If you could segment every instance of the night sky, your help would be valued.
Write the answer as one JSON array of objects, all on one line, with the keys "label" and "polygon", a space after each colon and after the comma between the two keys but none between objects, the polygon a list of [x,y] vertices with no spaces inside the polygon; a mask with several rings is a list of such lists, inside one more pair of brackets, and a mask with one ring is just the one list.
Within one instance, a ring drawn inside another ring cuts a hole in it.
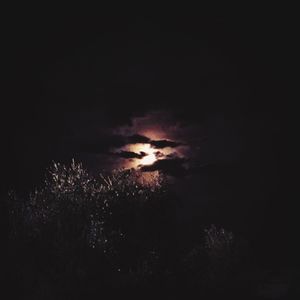
[{"label": "night sky", "polygon": [[6,19],[5,89],[7,93],[1,111],[1,127],[3,134],[2,193],[13,187],[21,192],[31,190],[42,182],[45,170],[53,160],[68,163],[73,158],[81,160],[88,169],[96,173],[117,168],[137,167],[146,172],[160,170],[175,181],[175,189],[181,199],[180,217],[183,222],[195,227],[198,221],[219,224],[262,244],[262,254],[277,260],[286,249],[276,243],[279,235],[284,240],[286,208],[282,205],[286,189],[284,127],[286,120],[286,98],[287,79],[284,70],[287,53],[285,31],[287,26],[280,16],[269,13],[166,15],[158,17],[129,16],[103,13],[91,17],[86,15],[44,14],[37,15],[18,13]]}]

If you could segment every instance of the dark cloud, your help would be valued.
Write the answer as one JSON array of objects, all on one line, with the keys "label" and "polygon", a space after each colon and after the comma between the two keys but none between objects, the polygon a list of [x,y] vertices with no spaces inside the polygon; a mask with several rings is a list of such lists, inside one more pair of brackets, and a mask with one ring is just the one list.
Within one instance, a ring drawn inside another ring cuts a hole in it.
[{"label": "dark cloud", "polygon": [[150,143],[152,147],[158,149],[162,149],[168,147],[174,148],[179,146],[183,144],[181,143],[180,143],[168,140],[152,140]]},{"label": "dark cloud", "polygon": [[165,156],[167,157],[165,158],[172,159],[178,158],[178,157],[177,153],[171,153]]},{"label": "dark cloud", "polygon": [[127,158],[130,159],[135,158],[140,159],[148,155],[149,154],[145,154],[147,153],[140,151],[142,152],[137,153],[129,151],[122,151],[114,153],[113,154],[123,158]]},{"label": "dark cloud", "polygon": [[155,154],[155,156],[157,159],[165,157],[165,154],[159,151],[157,151],[153,154]]},{"label": "dark cloud", "polygon": [[127,140],[128,144],[145,143],[149,143],[150,141],[150,139],[148,137],[137,134],[130,136],[127,137]]},{"label": "dark cloud", "polygon": [[177,177],[181,177],[185,175],[187,170],[184,165],[186,161],[186,159],[180,158],[176,158],[172,159],[163,159],[155,161],[152,165],[142,166],[141,169],[144,172],[160,171],[166,174],[171,175]]},{"label": "dark cloud", "polygon": [[[184,144],[168,140],[154,140],[142,135],[136,134],[134,135],[126,136],[120,135],[116,135],[102,136],[99,141],[83,141],[79,147],[81,152],[102,153],[107,153],[111,149],[115,149],[120,148],[126,145],[133,144],[150,144],[153,148],[157,149],[161,149],[169,147],[174,148]],[[161,152],[157,152],[158,156]]]}]

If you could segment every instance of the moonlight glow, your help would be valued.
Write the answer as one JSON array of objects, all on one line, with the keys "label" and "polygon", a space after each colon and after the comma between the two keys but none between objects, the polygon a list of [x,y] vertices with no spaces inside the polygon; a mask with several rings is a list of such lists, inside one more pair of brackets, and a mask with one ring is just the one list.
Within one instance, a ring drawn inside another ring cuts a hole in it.
[{"label": "moonlight glow", "polygon": [[142,145],[137,145],[135,151],[138,152],[142,152],[146,153],[146,157],[145,155],[140,161],[140,164],[143,165],[149,165],[153,164],[156,160],[155,149],[151,148],[152,147],[148,144],[140,144]]},{"label": "moonlight glow", "polygon": [[123,146],[114,148],[114,150],[117,155],[119,154],[119,158],[115,159],[115,163],[119,168],[143,170],[145,172],[152,172],[163,166],[175,163],[176,165],[176,159],[184,158],[189,149],[189,148],[183,140],[182,142],[182,134],[180,130],[180,126],[169,120],[168,115],[156,112],[145,116],[134,118],[131,125],[118,128],[114,133],[118,136],[124,136],[126,142]]}]

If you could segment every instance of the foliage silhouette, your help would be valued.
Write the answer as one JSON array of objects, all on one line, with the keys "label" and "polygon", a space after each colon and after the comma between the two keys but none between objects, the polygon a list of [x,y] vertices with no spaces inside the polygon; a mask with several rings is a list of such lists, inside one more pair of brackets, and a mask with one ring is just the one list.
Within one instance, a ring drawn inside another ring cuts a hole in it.
[{"label": "foliage silhouette", "polygon": [[36,281],[39,287],[54,290],[61,294],[67,293],[75,298],[82,293],[94,295],[102,291],[117,288],[121,290],[143,288],[161,288],[173,290],[192,288],[204,291],[210,288],[219,288],[223,285],[232,286],[236,283],[234,274],[238,269],[238,253],[236,240],[231,232],[213,225],[207,229],[199,230],[201,241],[185,254],[180,253],[179,247],[180,241],[177,236],[176,197],[171,191],[167,178],[158,173],[149,174],[145,177],[144,173],[134,170],[118,170],[93,176],[88,173],[81,164],[73,160],[69,166],[53,163],[49,169],[43,186],[35,190],[27,197],[21,198],[14,192],[9,193],[8,208],[10,235],[10,244],[12,265],[11,272],[29,269],[28,273],[19,276],[20,284],[31,281],[24,286],[33,286]]}]

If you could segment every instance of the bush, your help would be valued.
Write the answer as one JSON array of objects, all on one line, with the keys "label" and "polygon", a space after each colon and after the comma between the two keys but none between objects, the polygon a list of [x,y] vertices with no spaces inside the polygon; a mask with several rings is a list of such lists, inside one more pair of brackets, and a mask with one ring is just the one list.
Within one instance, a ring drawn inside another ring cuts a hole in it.
[{"label": "bush", "polygon": [[[45,271],[53,277],[59,277],[63,280],[67,277],[79,273],[88,276],[101,276],[109,278],[109,274],[121,273],[128,275],[134,273],[143,278],[148,274],[153,275],[154,270],[149,270],[154,264],[150,263],[149,256],[155,250],[157,255],[164,250],[167,242],[168,221],[167,210],[170,200],[165,179],[157,173],[151,180],[144,181],[140,172],[133,170],[118,170],[108,174],[101,174],[97,177],[91,176],[83,167],[81,163],[77,163],[73,160],[69,167],[55,162],[48,171],[44,186],[36,190],[23,200],[11,191],[9,198],[9,209],[10,231],[11,240],[16,247],[28,247],[36,256]],[[101,264],[102,274],[98,269]]]},{"label": "bush", "polygon": [[176,214],[174,210],[176,198],[170,191],[167,179],[160,174],[148,175],[146,181],[142,172],[134,170],[118,170],[97,176],[91,176],[83,167],[81,163],[77,163],[73,160],[69,166],[55,163],[49,168],[44,185],[24,198],[20,197],[14,192],[9,193],[8,207],[10,231],[11,273],[22,271],[19,276],[20,285],[33,287],[39,281],[41,285],[40,290],[45,286],[70,293],[75,293],[82,291],[97,294],[104,288],[110,288],[167,287],[171,290],[195,288],[202,291],[235,287],[234,274],[238,260],[236,239],[232,233],[213,225],[202,232],[202,241],[185,255],[180,254],[176,232]]},{"label": "bush", "polygon": [[222,228],[218,228],[214,225],[212,225],[208,228],[204,229],[202,238],[202,242],[197,245],[191,250],[187,254],[184,258],[183,263],[183,268],[185,271],[186,282],[191,287],[199,287],[203,289],[222,289],[233,288],[235,283],[234,273],[239,262],[239,255],[237,247],[238,243],[233,234],[233,233]]}]

